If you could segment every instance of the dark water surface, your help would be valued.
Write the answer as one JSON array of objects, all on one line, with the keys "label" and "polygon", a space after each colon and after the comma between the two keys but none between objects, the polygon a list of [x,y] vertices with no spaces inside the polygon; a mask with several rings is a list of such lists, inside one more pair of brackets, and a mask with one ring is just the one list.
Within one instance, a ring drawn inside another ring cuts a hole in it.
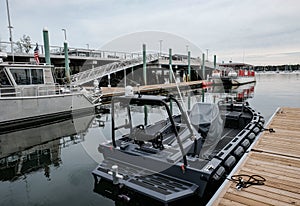
[{"label": "dark water surface", "polygon": [[[93,192],[94,182],[91,172],[103,158],[97,150],[99,143],[110,139],[110,115],[100,115],[95,116],[79,117],[72,120],[67,120],[51,124],[36,128],[26,129],[0,135],[0,205],[106,205],[116,205],[113,201],[98,194]],[[254,93],[248,101],[252,107],[261,112],[267,121],[277,108],[283,106],[296,107],[300,107],[300,74],[261,74],[257,75],[257,82],[255,86]],[[200,95],[195,97],[191,102],[201,99]]]}]

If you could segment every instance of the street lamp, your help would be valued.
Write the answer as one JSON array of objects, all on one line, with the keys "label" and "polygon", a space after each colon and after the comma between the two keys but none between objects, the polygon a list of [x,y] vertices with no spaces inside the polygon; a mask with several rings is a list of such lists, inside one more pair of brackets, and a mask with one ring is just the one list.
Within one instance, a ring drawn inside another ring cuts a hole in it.
[{"label": "street lamp", "polygon": [[160,57],[162,54],[162,44],[163,40],[159,40],[159,45]]},{"label": "street lamp", "polygon": [[206,61],[208,61],[208,53],[209,49],[206,49]]},{"label": "street lamp", "polygon": [[64,33],[65,42],[67,40],[66,31],[66,29],[62,29],[62,30]]}]

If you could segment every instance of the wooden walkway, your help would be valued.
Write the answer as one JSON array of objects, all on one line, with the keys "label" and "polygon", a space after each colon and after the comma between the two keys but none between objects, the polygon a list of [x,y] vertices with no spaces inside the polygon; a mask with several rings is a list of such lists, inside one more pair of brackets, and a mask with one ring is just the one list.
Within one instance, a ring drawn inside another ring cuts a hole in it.
[{"label": "wooden walkway", "polygon": [[[202,86],[203,80],[198,80],[200,81],[182,82],[178,83],[162,84],[148,85],[144,86],[140,86],[139,89],[142,94],[160,94],[166,92],[176,91],[177,93],[177,85],[182,90],[187,90],[191,89],[202,88]],[[101,87],[102,95],[101,99],[105,102],[106,100],[111,98],[113,96],[117,96],[124,95],[125,91],[126,90],[122,87]],[[138,91],[138,87],[133,87],[133,89],[136,93]]]},{"label": "wooden walkway", "polygon": [[251,150],[248,155],[235,173],[235,175],[242,174],[254,175],[259,175],[266,178],[265,185],[254,185],[250,187],[239,190],[236,189],[236,183],[229,181],[225,182],[220,189],[209,203],[211,205],[225,205],[232,206],[253,205],[257,206],[264,205],[300,205],[300,108],[281,108],[274,116],[267,128],[273,128],[276,133],[270,133],[266,130]]}]

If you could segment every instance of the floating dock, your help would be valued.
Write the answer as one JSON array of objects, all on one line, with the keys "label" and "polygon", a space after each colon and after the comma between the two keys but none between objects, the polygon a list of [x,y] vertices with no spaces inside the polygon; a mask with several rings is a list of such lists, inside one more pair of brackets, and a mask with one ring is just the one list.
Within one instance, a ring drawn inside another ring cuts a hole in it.
[{"label": "floating dock", "polygon": [[229,206],[234,205],[238,206],[245,205],[300,205],[300,119],[300,108],[281,108],[276,111],[267,128],[272,128],[276,131],[273,133],[266,131],[261,136],[235,171],[229,178],[233,175],[239,175],[243,174],[252,175],[259,175],[266,179],[263,185],[253,185],[250,187],[237,190],[236,187],[237,183],[227,180],[224,183],[209,203],[209,205],[227,205]]},{"label": "floating dock", "polygon": [[[141,94],[161,94],[170,92],[174,91],[177,91],[177,86],[182,90],[188,90],[193,89],[202,88],[202,83],[203,83],[202,79],[197,81],[184,82],[176,83],[162,84],[148,85],[136,87],[133,87],[134,92],[136,92],[140,91]],[[114,96],[120,96],[125,94],[125,88],[123,87],[101,87],[102,95],[101,99],[103,103],[110,101],[110,99]]]}]

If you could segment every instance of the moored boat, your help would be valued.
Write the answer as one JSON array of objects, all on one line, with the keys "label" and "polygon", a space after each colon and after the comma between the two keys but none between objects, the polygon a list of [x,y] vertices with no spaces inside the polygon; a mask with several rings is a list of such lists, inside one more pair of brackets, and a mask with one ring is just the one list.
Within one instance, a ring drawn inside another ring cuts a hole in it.
[{"label": "moored boat", "polygon": [[[191,196],[198,196],[203,204],[209,199],[251,145],[263,128],[264,120],[262,116],[245,103],[225,103],[213,104],[196,102],[189,113],[184,112],[179,102],[173,96],[128,95],[113,98],[111,108],[112,140],[99,145],[99,150],[104,159],[92,173],[95,180],[95,191],[103,186],[106,195],[111,196],[115,199],[123,198],[127,201],[134,201],[134,192],[166,204]],[[110,190],[107,186],[107,182],[113,185]]]},{"label": "moored boat", "polygon": [[83,112],[94,112],[95,104],[93,95],[79,88],[72,88],[65,86],[55,84],[52,74],[52,67],[47,65],[18,64],[0,63],[0,70],[0,126],[2,130],[12,127],[20,126],[27,124],[40,123],[44,121],[49,121],[52,119],[61,118],[65,116],[70,116],[73,114]]},{"label": "moored boat", "polygon": [[248,64],[242,63],[236,63],[230,62],[228,63],[220,64],[221,70],[221,75],[220,77],[224,85],[241,85],[256,82],[255,73],[253,69],[252,68],[253,66]]}]

